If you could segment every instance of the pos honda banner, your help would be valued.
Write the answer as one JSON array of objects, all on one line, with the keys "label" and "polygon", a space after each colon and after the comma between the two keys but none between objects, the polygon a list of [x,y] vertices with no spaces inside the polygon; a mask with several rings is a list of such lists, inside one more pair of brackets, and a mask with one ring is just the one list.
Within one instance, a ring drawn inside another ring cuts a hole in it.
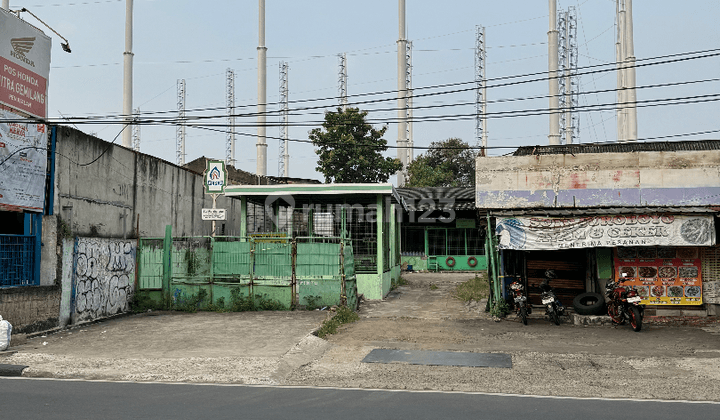
[{"label": "pos honda banner", "polygon": [[29,115],[43,119],[47,117],[47,95],[51,53],[51,38],[47,36],[41,31],[8,11],[0,9],[0,103]]},{"label": "pos honda banner", "polygon": [[499,248],[519,250],[555,250],[580,248],[644,246],[711,246],[716,244],[714,221],[713,215],[698,215],[634,214],[632,215],[594,216],[570,218],[528,217],[497,218],[496,233],[499,237]]},{"label": "pos honda banner", "polygon": [[47,141],[46,124],[33,123],[3,122],[21,120],[21,117],[8,111],[0,110],[0,209],[7,210],[43,211],[47,160]]}]

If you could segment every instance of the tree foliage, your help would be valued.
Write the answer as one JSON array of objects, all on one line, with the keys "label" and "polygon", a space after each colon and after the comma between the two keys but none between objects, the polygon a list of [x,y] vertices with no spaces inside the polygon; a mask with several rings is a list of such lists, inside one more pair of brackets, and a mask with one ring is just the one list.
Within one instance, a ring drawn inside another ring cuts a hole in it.
[{"label": "tree foliage", "polygon": [[386,126],[376,131],[365,119],[368,111],[361,111],[357,108],[348,107],[344,111],[340,108],[335,112],[326,112],[323,127],[310,130],[309,137],[317,149],[315,153],[319,156],[316,170],[324,175],[326,183],[370,183],[387,182],[390,176],[402,168],[401,162],[397,159],[382,156],[382,152],[387,150],[387,141],[382,138],[387,129]]},{"label": "tree foliage", "polygon": [[450,138],[441,142],[432,142],[427,152],[416,157],[408,167],[408,176],[407,187],[469,187],[475,185],[475,159],[477,155],[468,144],[457,138]]}]

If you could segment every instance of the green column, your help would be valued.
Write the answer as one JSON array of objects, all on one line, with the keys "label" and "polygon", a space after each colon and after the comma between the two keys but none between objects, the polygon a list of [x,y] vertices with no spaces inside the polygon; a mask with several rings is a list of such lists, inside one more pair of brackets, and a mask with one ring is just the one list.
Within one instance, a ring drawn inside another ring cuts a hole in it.
[{"label": "green column", "polygon": [[400,262],[396,261],[397,249],[397,238],[399,233],[397,230],[397,226],[395,214],[395,207],[394,203],[389,205],[390,211],[388,214],[390,218],[390,252],[389,256],[390,260],[390,267],[391,269]]},{"label": "green column", "polygon": [[166,225],[166,229],[165,234],[163,245],[163,281],[162,288],[165,299],[169,300],[170,296],[170,283],[172,267],[171,266],[172,235],[172,225]]},{"label": "green column", "polygon": [[244,195],[241,198],[241,212],[240,231],[240,235],[244,241],[248,234],[247,226],[248,219],[247,204],[247,199]]},{"label": "green column", "polygon": [[377,211],[377,218],[376,222],[377,228],[377,267],[378,273],[380,276],[384,272],[383,249],[383,204],[382,195],[378,194],[376,199]]}]

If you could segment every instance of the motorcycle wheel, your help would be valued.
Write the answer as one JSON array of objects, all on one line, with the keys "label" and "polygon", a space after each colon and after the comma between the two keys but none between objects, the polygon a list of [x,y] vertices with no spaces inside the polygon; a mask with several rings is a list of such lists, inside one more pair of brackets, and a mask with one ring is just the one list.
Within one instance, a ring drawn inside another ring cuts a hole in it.
[{"label": "motorcycle wheel", "polygon": [[557,310],[552,309],[550,312],[550,317],[552,321],[555,325],[560,325],[560,321],[559,316],[557,312]]},{"label": "motorcycle wheel", "polygon": [[520,315],[522,319],[523,324],[526,325],[527,325],[527,309],[525,306],[521,306],[520,309]]},{"label": "motorcycle wheel", "polygon": [[642,318],[639,309],[632,305],[629,309],[629,318],[630,324],[635,332],[639,332],[642,327]]}]

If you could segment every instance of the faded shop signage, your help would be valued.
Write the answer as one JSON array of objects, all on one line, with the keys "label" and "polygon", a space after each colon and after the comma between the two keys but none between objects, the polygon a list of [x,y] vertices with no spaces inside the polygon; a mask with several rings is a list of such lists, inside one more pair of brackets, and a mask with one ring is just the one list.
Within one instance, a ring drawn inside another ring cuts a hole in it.
[{"label": "faded shop signage", "polygon": [[77,238],[73,266],[73,322],[95,319],[128,311],[130,300],[134,293],[134,288],[136,245],[134,241],[111,239],[89,238]]},{"label": "faded shop signage", "polygon": [[572,218],[529,217],[497,217],[496,233],[499,238],[499,249],[530,250],[550,250],[580,248],[635,246],[713,246],[716,240],[713,216],[706,215],[674,215],[642,214],[640,215],[596,216]]}]

